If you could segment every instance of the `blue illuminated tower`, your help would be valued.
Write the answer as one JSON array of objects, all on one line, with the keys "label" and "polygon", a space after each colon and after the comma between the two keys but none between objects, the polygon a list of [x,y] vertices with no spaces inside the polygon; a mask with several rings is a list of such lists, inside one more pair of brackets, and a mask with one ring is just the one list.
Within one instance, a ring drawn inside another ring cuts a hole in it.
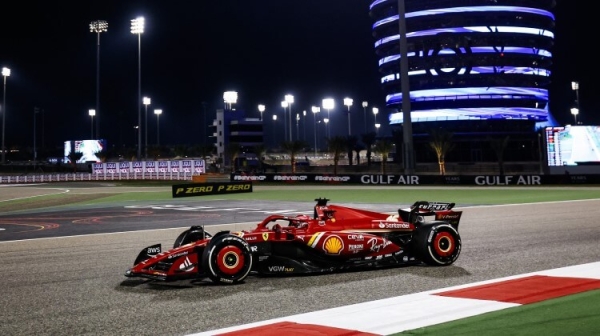
[{"label": "blue illuminated tower", "polygon": [[[555,5],[555,0],[431,0],[404,0],[406,14],[405,18],[409,85],[410,91],[411,120],[415,123],[446,120],[524,120],[543,123],[553,119],[548,110],[548,88],[550,80],[555,17],[550,11]],[[374,22],[375,51],[378,56],[382,87],[388,107],[401,109],[403,97],[400,82],[400,57],[398,0],[375,0],[370,7],[370,14]],[[402,125],[402,113],[390,114],[390,124]]]}]

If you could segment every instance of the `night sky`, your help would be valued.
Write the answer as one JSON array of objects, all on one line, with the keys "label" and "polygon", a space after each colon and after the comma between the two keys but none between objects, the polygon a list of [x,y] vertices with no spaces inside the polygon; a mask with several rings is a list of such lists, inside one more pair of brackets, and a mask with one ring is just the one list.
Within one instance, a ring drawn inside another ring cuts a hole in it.
[{"label": "night sky", "polygon": [[[156,107],[163,110],[160,120],[160,143],[169,145],[203,143],[217,108],[223,108],[223,91],[238,91],[239,99],[235,107],[246,111],[247,117],[259,117],[258,104],[266,104],[266,128],[273,126],[271,117],[274,112],[283,120],[281,102],[286,94],[294,94],[293,115],[307,111],[307,127],[300,131],[312,136],[312,105],[320,106],[323,98],[330,97],[336,99],[336,107],[331,112],[331,135],[347,135],[347,121],[342,100],[347,96],[354,99],[352,127],[357,130],[363,128],[364,112],[360,102],[369,101],[368,124],[374,124],[371,107],[380,107],[378,122],[383,124],[391,110],[385,108],[383,94],[380,88],[371,30],[372,21],[368,14],[369,0],[235,1],[119,1],[115,0],[66,2],[37,0],[14,3],[3,9],[0,21],[0,65],[12,69],[6,88],[6,145],[32,145],[34,136],[34,106],[42,111],[35,120],[37,145],[61,146],[64,140],[90,139],[93,126],[88,111],[96,106],[96,34],[89,32],[90,21],[107,20],[109,28],[100,38],[100,110],[98,116],[100,136],[108,141],[109,146],[135,145],[137,141],[134,126],[138,124],[138,37],[130,32],[131,20],[143,15],[147,24],[141,38],[142,95],[150,97],[153,103],[148,107],[149,145],[155,142],[157,121],[153,112]],[[591,48],[586,31],[594,31],[592,13],[576,1],[557,0],[553,79],[550,89],[551,112],[561,124],[574,122],[569,110],[575,102],[575,94],[571,89],[571,80],[580,81],[580,120],[586,124],[600,124],[599,105],[593,83],[598,77],[598,68],[584,48]],[[382,124],[381,134],[389,133],[389,128]]]}]

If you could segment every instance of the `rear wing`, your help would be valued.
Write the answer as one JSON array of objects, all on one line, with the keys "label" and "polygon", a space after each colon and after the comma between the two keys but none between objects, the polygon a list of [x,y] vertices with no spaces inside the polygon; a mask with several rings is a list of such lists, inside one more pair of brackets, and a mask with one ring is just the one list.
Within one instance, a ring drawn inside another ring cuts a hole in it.
[{"label": "rear wing", "polygon": [[402,220],[413,224],[424,221],[424,216],[435,216],[435,220],[446,221],[457,229],[463,211],[456,211],[452,210],[456,203],[444,202],[439,202],[417,201],[409,208],[401,209],[403,208],[398,209],[398,213]]}]

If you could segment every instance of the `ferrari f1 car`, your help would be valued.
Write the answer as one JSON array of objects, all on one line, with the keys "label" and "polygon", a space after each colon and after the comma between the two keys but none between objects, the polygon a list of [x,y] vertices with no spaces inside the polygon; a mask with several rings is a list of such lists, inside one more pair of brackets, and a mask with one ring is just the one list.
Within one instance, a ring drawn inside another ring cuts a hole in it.
[{"label": "ferrari f1 car", "polygon": [[208,278],[218,284],[233,284],[241,282],[250,275],[288,275],[309,274],[421,264],[436,266],[446,266],[455,262],[461,251],[461,239],[457,229],[463,212],[453,210],[455,203],[418,201],[408,208],[399,208],[396,215],[328,204],[329,199],[317,198],[312,216],[304,215],[289,216],[269,215],[253,229],[237,232],[222,231],[212,235],[199,226],[193,226],[180,234],[171,249],[164,251],[160,243],[144,248],[135,259],[133,267],[126,271],[125,277],[140,277],[163,281]]}]

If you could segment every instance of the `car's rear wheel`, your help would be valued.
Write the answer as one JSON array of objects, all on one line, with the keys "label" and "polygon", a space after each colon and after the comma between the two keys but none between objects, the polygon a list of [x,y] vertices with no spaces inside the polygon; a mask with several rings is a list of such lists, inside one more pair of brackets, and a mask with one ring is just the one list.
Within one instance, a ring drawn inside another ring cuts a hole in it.
[{"label": "car's rear wheel", "polygon": [[230,234],[224,234],[213,237],[204,251],[202,257],[202,266],[208,276],[213,282],[223,284],[235,284],[241,282],[247,277],[251,270],[253,261],[249,245],[243,238]]},{"label": "car's rear wheel", "polygon": [[418,256],[423,262],[429,265],[440,266],[446,266],[455,262],[461,251],[461,239],[457,230],[449,224],[438,224],[420,228],[416,233],[414,239],[415,249]]}]

